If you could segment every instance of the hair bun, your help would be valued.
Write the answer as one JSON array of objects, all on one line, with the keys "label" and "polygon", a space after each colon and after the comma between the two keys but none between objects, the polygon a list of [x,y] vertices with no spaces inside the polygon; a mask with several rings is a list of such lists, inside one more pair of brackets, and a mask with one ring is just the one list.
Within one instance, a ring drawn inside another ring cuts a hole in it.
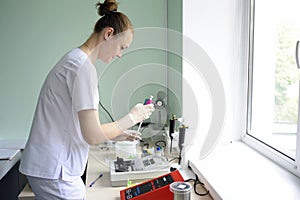
[{"label": "hair bun", "polygon": [[114,0],[105,0],[104,3],[101,3],[99,1],[96,5],[97,10],[99,15],[102,16],[106,14],[111,14],[113,12],[117,11],[118,7],[118,3]]}]

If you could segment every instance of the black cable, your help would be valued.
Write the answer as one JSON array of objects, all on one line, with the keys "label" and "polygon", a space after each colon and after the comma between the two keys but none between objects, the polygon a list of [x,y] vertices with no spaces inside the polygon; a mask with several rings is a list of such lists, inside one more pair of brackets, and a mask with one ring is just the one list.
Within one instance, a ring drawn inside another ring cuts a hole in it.
[{"label": "black cable", "polygon": [[206,189],[204,186],[206,185],[199,180],[197,175],[196,174],[196,179],[189,179],[184,181],[187,182],[194,181],[194,186],[193,184],[195,194],[199,196],[205,196],[209,194],[209,190],[208,189],[205,193],[201,193],[197,192],[197,185],[200,184],[204,188]]},{"label": "black cable", "polygon": [[181,160],[182,158],[183,157],[179,156],[178,161],[179,166],[181,164]]},{"label": "black cable", "polygon": [[163,147],[158,144],[159,143],[163,143],[164,147],[163,145],[164,150],[166,147],[166,142],[162,140],[158,140],[160,141],[156,141],[155,144],[156,146]]},{"label": "black cable", "polygon": [[115,121],[107,109],[103,106],[101,102],[99,100],[99,104],[109,116],[113,123],[114,121],[115,123]]},{"label": "black cable", "polygon": [[149,149],[150,144],[146,142],[145,141],[144,146],[146,146],[147,149]]}]

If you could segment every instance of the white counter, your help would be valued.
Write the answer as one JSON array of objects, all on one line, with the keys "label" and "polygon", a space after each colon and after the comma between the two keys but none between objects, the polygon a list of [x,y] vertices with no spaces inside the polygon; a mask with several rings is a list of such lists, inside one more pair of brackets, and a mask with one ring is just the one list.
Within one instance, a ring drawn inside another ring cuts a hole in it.
[{"label": "white counter", "polygon": [[[0,160],[0,180],[4,177],[15,164],[20,160],[21,156],[21,151],[19,150],[15,150],[16,152],[17,153],[13,155],[10,160]],[[7,151],[12,151],[9,149],[7,149]],[[2,149],[1,151],[3,151]]]},{"label": "white counter", "polygon": [[[21,156],[21,149],[24,149],[26,141],[27,140],[21,139],[1,139],[0,141],[0,180],[4,177],[9,170],[20,160]],[[1,159],[2,158],[1,153],[7,155],[5,156],[9,155],[6,153],[12,154],[12,156],[10,159],[6,159],[2,160]]]}]

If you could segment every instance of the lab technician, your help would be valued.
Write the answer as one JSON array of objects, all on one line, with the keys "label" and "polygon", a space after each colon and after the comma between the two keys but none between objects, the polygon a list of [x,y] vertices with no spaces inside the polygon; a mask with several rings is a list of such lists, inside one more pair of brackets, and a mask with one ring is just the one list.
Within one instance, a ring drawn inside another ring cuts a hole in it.
[{"label": "lab technician", "polygon": [[131,22],[125,14],[117,11],[118,5],[114,0],[105,0],[104,3],[96,3],[98,14],[102,17],[96,22],[93,32],[86,42],[79,47],[71,50],[65,55],[60,60],[49,73],[41,89],[29,137],[21,159],[20,172],[26,175],[37,200],[46,199],[84,199],[85,193],[85,186],[81,178],[84,172],[88,156],[89,146],[102,142],[108,139],[120,138],[128,128],[145,119],[149,118],[154,110],[153,104],[147,105],[138,104],[132,108],[128,114],[115,122],[103,124],[99,121],[98,108],[99,96],[97,87],[98,83],[98,76],[94,65],[97,59],[107,63],[111,62],[114,58],[121,57],[124,49],[128,48],[132,41],[133,37],[133,28]]}]

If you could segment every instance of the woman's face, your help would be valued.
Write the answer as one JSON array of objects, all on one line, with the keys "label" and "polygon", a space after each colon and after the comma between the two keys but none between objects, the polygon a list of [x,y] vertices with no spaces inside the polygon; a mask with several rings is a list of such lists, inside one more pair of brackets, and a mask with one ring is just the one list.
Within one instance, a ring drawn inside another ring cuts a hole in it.
[{"label": "woman's face", "polygon": [[115,59],[115,58],[123,56],[122,55],[123,51],[129,47],[133,39],[133,35],[132,31],[126,31],[126,32],[111,36],[105,41],[101,45],[101,49],[99,52],[99,59],[106,63],[109,63]]}]

